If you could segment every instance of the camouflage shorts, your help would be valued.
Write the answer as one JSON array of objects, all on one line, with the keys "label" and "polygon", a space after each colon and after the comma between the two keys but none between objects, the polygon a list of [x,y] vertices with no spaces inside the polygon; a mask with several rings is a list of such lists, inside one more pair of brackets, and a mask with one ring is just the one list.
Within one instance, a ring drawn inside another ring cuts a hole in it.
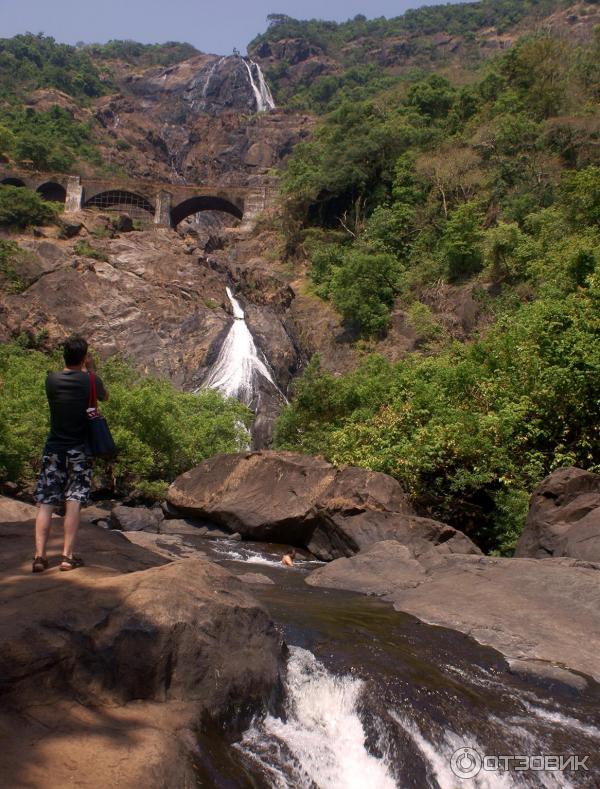
[{"label": "camouflage shorts", "polygon": [[89,497],[91,487],[92,469],[91,460],[80,449],[72,449],[62,453],[52,452],[43,455],[41,468],[34,495],[37,502],[41,504],[59,505],[66,501],[77,501],[84,505]]}]

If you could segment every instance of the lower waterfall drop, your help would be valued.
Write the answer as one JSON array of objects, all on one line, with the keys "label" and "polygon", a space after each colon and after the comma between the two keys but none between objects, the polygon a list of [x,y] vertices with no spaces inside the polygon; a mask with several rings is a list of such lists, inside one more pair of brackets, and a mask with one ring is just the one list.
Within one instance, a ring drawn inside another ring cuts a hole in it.
[{"label": "lower waterfall drop", "polygon": [[335,676],[308,650],[292,645],[288,664],[286,713],[285,720],[269,715],[246,732],[240,744],[235,746],[246,758],[259,764],[271,778],[273,787],[281,788],[314,789],[396,789],[398,785],[386,761],[369,753],[366,747],[367,736],[358,713],[358,709],[363,686],[362,680],[349,676]]},{"label": "lower waterfall drop", "polygon": [[245,320],[244,312],[228,286],[226,292],[232,307],[234,321],[221,347],[216,361],[211,368],[202,387],[215,389],[228,397],[234,397],[250,408],[256,400],[260,376],[264,379],[285,399],[274,380],[273,376],[266,363],[261,357]]}]

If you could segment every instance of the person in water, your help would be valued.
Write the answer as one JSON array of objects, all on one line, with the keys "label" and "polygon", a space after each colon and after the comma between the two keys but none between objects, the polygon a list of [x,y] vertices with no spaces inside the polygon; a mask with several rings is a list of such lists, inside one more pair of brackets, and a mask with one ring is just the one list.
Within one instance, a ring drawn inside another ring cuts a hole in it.
[{"label": "person in water", "polygon": [[[46,547],[50,533],[52,514],[55,508],[65,505],[63,553],[59,570],[68,571],[83,565],[83,561],[73,553],[80,522],[80,509],[88,500],[91,487],[92,467],[90,458],[86,456],[85,447],[87,434],[90,381],[89,373],[94,371],[94,362],[88,351],[88,342],[82,337],[75,335],[64,341],[63,352],[65,366],[62,372],[48,372],[45,386],[50,412],[50,432],[45,445],[34,497],[39,505],[35,528],[35,552],[32,569],[34,573],[42,572],[48,568]],[[108,395],[100,378],[96,377],[97,397],[101,400],[108,400]]]},{"label": "person in water", "polygon": [[297,549],[293,548],[285,554],[282,559],[281,563],[291,568],[294,564],[296,555],[296,550]]}]

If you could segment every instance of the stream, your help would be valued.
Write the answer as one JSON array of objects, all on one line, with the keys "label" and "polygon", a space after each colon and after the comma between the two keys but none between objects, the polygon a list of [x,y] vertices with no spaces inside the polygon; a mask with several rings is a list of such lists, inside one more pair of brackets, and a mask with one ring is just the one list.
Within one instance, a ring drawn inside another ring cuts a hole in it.
[{"label": "stream", "polygon": [[[236,744],[205,736],[200,739],[199,786],[221,789],[433,789],[539,787],[600,787],[600,686],[590,681],[584,691],[551,680],[525,679],[512,673],[502,655],[457,632],[424,624],[374,597],[307,586],[303,578],[320,563],[301,556],[293,568],[284,568],[280,562],[285,546],[182,537],[185,548],[202,551],[235,574],[261,573],[274,583],[252,583],[251,591],[265,604],[289,647],[283,714],[255,721]],[[230,288],[226,288],[234,320],[204,384],[243,401],[261,417],[260,394],[265,386],[284,398],[245,321],[244,311]],[[573,761],[561,764],[560,757],[573,757]]]},{"label": "stream", "polygon": [[[286,686],[285,715],[256,720],[234,745],[206,737],[200,740],[201,768],[199,785],[227,789],[254,787],[258,789],[367,789],[424,788],[439,789],[517,787],[600,787],[600,687],[591,682],[583,693],[564,685],[540,680],[524,680],[508,672],[506,661],[500,654],[457,632],[424,624],[377,599],[347,592],[314,588],[304,583],[304,577],[320,563],[302,556],[293,570],[280,566],[283,547],[249,542],[212,541],[183,537],[187,546],[203,552],[235,574],[260,573],[275,583],[251,585],[250,590],[265,604],[290,648]],[[512,770],[481,769],[474,778],[459,778],[451,769],[452,754],[465,747],[477,751],[457,754],[456,769],[460,772],[479,767],[478,755],[486,756],[486,768],[509,766],[503,756],[541,757],[529,762],[530,771],[514,769],[524,762],[511,761]],[[541,756],[589,757],[578,770],[557,770]]]}]

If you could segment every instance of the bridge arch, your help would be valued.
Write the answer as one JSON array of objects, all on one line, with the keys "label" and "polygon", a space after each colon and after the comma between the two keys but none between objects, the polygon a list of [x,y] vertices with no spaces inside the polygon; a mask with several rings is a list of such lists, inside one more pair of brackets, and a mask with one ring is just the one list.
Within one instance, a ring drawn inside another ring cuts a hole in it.
[{"label": "bridge arch", "polygon": [[0,185],[6,185],[18,187],[24,187],[26,186],[25,182],[21,179],[12,177],[8,177],[0,180]]},{"label": "bridge arch", "polygon": [[115,189],[111,190],[98,192],[84,202],[83,208],[97,208],[103,210],[124,211],[131,214],[136,215],[142,214],[146,212],[154,215],[154,207],[146,198],[136,193],[120,189]]},{"label": "bridge arch", "polygon": [[49,181],[39,185],[36,191],[39,193],[43,200],[66,203],[66,188],[61,184],[53,181]]},{"label": "bridge arch", "polygon": [[226,198],[215,196],[206,195],[188,198],[171,209],[171,223],[174,228],[185,218],[194,214],[204,211],[218,211],[227,213],[238,219],[243,219],[243,210],[237,205]]}]

